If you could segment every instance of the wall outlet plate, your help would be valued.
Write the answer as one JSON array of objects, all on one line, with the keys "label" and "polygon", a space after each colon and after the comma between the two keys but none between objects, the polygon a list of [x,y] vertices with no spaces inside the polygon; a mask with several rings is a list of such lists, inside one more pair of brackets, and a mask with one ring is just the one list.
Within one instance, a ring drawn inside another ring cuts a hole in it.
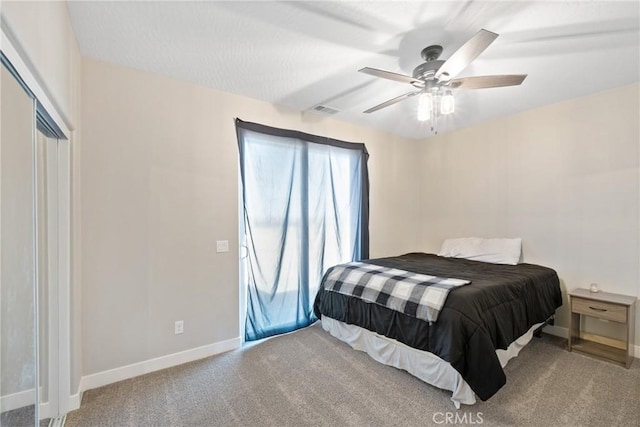
[{"label": "wall outlet plate", "polygon": [[175,321],[174,326],[174,334],[182,334],[184,331],[184,321],[180,320],[181,321]]}]

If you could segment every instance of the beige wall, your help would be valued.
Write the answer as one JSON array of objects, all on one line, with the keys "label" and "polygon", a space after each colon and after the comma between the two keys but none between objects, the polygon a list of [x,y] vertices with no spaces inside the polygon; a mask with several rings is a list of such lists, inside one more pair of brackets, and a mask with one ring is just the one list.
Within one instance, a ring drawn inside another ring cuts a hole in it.
[{"label": "beige wall", "polygon": [[[10,1],[2,0],[0,6],[3,29],[11,38],[14,45],[30,68],[32,72],[71,132],[72,174],[77,177],[79,164],[80,122],[80,82],[81,58],[75,35],[71,26],[65,1]],[[72,254],[71,345],[71,392],[75,393],[79,384],[81,371],[80,322],[80,249],[79,244],[80,230],[79,226],[80,206],[80,198],[72,197]],[[73,179],[73,195],[80,194],[80,179]]]},{"label": "beige wall", "polygon": [[[83,348],[83,374],[87,375],[239,336],[238,229],[238,154],[234,118],[357,142],[365,142],[370,153],[371,209],[371,251],[373,255],[394,254],[412,249],[417,242],[414,223],[416,210],[415,164],[412,154],[417,143],[372,130],[326,118],[281,110],[270,104],[177,81],[155,75],[84,58],[82,74],[83,142],[82,148]],[[230,253],[216,253],[216,240],[230,240]],[[184,335],[174,335],[172,323],[184,319]]]},{"label": "beige wall", "polygon": [[79,91],[80,55],[75,36],[69,18],[66,2],[53,0],[47,1],[3,1],[0,10],[9,34],[29,63],[34,73],[68,126],[73,129],[79,120]]},{"label": "beige wall", "polygon": [[[564,288],[588,287],[594,281],[605,291],[640,296],[639,263],[639,86],[635,84],[522,113],[428,140],[421,144],[421,179],[420,208],[422,248],[428,251],[437,251],[443,239],[450,237],[476,236],[483,237],[523,237],[524,261],[546,265],[557,269]],[[559,325],[567,326],[567,304],[559,312]],[[590,329],[602,329],[602,324],[591,324]],[[640,315],[637,338],[636,343],[640,343]]]}]

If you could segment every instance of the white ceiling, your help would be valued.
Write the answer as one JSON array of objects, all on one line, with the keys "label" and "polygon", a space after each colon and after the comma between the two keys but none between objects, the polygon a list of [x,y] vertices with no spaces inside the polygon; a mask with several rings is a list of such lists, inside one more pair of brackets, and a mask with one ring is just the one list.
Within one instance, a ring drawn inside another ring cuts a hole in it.
[{"label": "white ceiling", "polygon": [[428,45],[439,44],[445,47],[441,59],[446,59],[482,27],[501,36],[458,76],[497,74],[529,74],[522,86],[456,92],[456,113],[439,123],[439,133],[472,125],[501,116],[636,82],[640,74],[640,3],[636,1],[532,2],[463,1],[418,2],[238,1],[198,2],[69,2],[71,19],[83,55],[262,100],[301,111],[323,104],[340,110],[335,118],[414,138],[424,138],[431,135],[428,125],[415,120],[416,97],[371,114],[361,113],[368,108],[411,90],[409,85],[368,76],[356,71],[366,66],[407,74],[422,61],[420,51]]}]

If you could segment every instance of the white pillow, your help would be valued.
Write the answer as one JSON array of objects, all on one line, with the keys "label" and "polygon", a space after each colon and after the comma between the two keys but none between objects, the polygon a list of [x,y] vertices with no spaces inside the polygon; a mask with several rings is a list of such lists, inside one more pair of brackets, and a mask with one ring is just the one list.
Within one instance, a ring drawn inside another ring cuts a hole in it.
[{"label": "white pillow", "polygon": [[493,238],[489,239],[477,238],[458,238],[456,239],[446,239],[443,243],[439,255],[445,257],[461,258],[492,263],[515,265],[520,261],[522,238]]}]

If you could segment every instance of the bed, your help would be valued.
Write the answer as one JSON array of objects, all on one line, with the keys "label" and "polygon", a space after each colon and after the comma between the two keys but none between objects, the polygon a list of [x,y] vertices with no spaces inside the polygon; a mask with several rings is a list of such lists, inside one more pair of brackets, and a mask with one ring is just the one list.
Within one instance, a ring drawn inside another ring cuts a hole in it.
[{"label": "bed", "polygon": [[364,351],[380,362],[403,369],[433,385],[453,392],[452,399],[457,408],[461,404],[474,404],[476,396],[486,401],[507,382],[503,367],[530,340],[534,330],[538,328],[553,315],[562,302],[558,276],[554,270],[538,265],[523,263],[515,265],[496,264],[467,259],[446,257],[423,253],[410,253],[401,256],[368,260],[364,262],[368,268],[409,272],[438,278],[451,278],[464,282],[449,287],[448,294],[437,314],[436,320],[418,314],[419,310],[399,310],[380,303],[336,291],[328,284],[333,270],[342,266],[334,266],[325,274],[314,303],[314,312],[321,321],[324,329],[356,349]]}]

